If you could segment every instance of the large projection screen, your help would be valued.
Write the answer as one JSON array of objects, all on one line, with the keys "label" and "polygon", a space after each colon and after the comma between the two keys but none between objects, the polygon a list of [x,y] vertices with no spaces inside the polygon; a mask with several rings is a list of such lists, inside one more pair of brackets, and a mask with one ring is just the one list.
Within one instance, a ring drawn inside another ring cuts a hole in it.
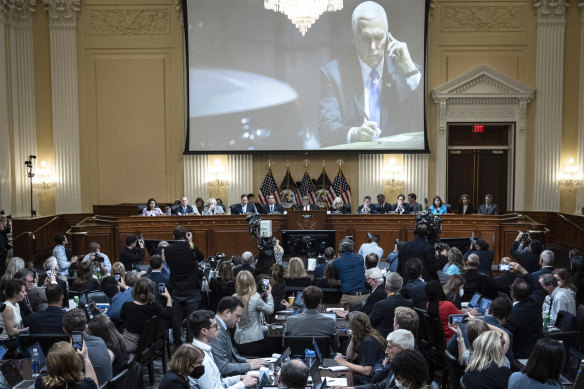
[{"label": "large projection screen", "polygon": [[[344,0],[343,10],[323,13],[303,36],[287,16],[264,8],[264,0],[183,0],[188,74],[188,126],[185,153],[260,152],[348,151],[363,152],[414,152],[427,151],[425,106],[426,94],[425,44],[428,6],[426,0],[380,0],[376,3],[350,0]],[[359,15],[353,31],[352,16],[357,6]]]}]

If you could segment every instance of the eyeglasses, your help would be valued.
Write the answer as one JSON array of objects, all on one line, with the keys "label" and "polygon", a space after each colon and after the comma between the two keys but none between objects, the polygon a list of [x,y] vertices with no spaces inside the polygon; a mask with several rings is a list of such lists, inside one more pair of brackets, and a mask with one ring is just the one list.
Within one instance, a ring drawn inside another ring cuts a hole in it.
[{"label": "eyeglasses", "polygon": [[210,327],[207,328],[211,329],[219,329],[219,327],[218,323],[214,323],[216,324],[210,326]]}]

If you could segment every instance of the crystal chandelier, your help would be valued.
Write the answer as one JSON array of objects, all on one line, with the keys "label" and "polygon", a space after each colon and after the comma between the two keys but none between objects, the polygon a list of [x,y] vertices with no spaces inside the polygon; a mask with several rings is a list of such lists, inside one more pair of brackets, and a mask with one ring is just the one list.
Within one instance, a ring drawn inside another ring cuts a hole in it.
[{"label": "crystal chandelier", "polygon": [[307,31],[324,12],[334,12],[343,9],[343,0],[264,0],[264,5],[265,9],[283,13],[287,16],[302,34],[304,36]]}]

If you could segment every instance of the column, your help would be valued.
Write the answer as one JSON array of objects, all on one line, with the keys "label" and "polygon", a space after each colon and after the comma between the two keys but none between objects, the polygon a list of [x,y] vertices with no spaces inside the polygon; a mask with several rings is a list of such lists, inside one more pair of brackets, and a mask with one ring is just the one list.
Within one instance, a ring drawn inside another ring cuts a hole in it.
[{"label": "column", "polygon": [[197,197],[201,197],[206,201],[209,196],[209,191],[206,179],[208,167],[208,155],[184,155],[184,193],[189,199],[189,203],[194,206],[195,200]]},{"label": "column", "polygon": [[361,205],[363,197],[367,195],[372,196],[372,203],[376,203],[376,195],[383,192],[383,186],[381,182],[383,170],[383,154],[359,154],[359,192],[358,205],[355,206],[355,211],[359,205]]},{"label": "column", "polygon": [[447,101],[444,97],[438,100],[438,121],[436,155],[435,193],[436,194],[428,194],[428,198],[438,194],[441,198],[445,198],[446,192],[446,183],[447,179],[446,175],[447,167],[447,155],[448,151],[447,132],[446,112],[447,106]]},{"label": "column", "polygon": [[[584,0],[578,3],[581,13],[580,51],[580,74],[579,97],[579,109],[578,132],[578,148],[576,161],[581,173],[584,172]],[[584,207],[584,188],[580,187],[577,191],[576,202],[576,208],[574,211],[575,214],[581,214],[581,208]]]},{"label": "column", "polygon": [[7,8],[4,3],[0,3],[0,139],[4,140],[0,142],[0,164],[3,168],[0,171],[0,209],[4,209],[8,215],[12,212],[11,174],[12,166],[10,135],[10,129],[8,102],[8,73],[7,68],[8,48],[6,44],[8,27],[7,20]]},{"label": "column", "polygon": [[240,194],[254,192],[253,181],[253,156],[246,154],[229,154],[227,158],[228,166],[228,171],[227,173],[229,182],[228,199],[228,205],[241,202]]},{"label": "column", "polygon": [[565,0],[535,0],[534,5],[538,13],[537,30],[536,67],[536,83],[537,91],[536,108],[534,164],[534,185],[533,192],[534,198],[533,211],[559,211],[559,204],[560,192],[556,177],[560,169],[561,140],[562,128],[564,34],[565,26],[565,10],[568,5]]},{"label": "column", "polygon": [[[9,113],[11,120],[14,169],[12,208],[13,215],[23,217],[30,216],[31,212],[30,205],[30,183],[24,162],[29,159],[29,155],[36,155],[36,129],[35,106],[34,71],[32,24],[32,14],[35,10],[35,0],[4,0],[4,4],[7,10],[8,32],[8,49],[6,53],[8,60],[8,79],[7,98],[10,109]],[[35,196],[32,208],[37,209],[38,201]]]},{"label": "column", "polygon": [[424,198],[433,197],[428,195],[428,154],[405,154],[403,158],[403,168],[405,173],[404,192],[407,198],[408,193],[416,193],[418,203],[423,204]]},{"label": "column", "polygon": [[81,207],[80,149],[79,138],[78,89],[76,27],[76,18],[80,3],[79,0],[42,0],[49,15],[49,23],[51,64],[52,104],[55,173],[57,182],[55,195],[56,209],[56,214],[69,213],[81,213]]}]

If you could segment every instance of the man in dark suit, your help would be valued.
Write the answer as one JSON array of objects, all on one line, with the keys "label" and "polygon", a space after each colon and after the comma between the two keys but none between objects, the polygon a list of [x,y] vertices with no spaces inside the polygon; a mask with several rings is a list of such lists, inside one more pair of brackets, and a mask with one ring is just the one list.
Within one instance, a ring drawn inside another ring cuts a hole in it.
[{"label": "man in dark suit", "polygon": [[172,207],[171,211],[173,215],[180,215],[199,214],[197,208],[193,208],[192,206],[188,205],[188,199],[186,196],[182,196],[184,197],[181,197],[180,204]]},{"label": "man in dark suit", "polygon": [[526,241],[523,238],[524,233],[519,232],[514,242],[513,242],[509,253],[529,272],[534,272],[540,270],[539,261],[540,253],[542,252],[543,246],[539,240],[535,239]]},{"label": "man in dark suit", "polygon": [[479,208],[478,212],[479,214],[490,215],[499,215],[499,209],[497,205],[492,203],[494,197],[490,194],[486,194],[485,197],[485,204],[482,204]]},{"label": "man in dark suit", "polygon": [[465,280],[464,287],[464,294],[461,298],[461,301],[466,302],[470,301],[475,293],[479,293],[484,296],[490,298],[496,297],[492,289],[490,278],[478,270],[479,262],[479,257],[475,254],[471,254],[466,261],[466,269],[463,274],[462,274]]},{"label": "man in dark suit", "polygon": [[48,305],[46,309],[42,311],[33,313],[30,322],[30,334],[64,334],[63,329],[63,320],[64,312],[61,308],[63,303],[63,291],[60,285],[56,283],[51,283],[46,287],[45,291]]},{"label": "man in dark suit", "polygon": [[552,274],[554,270],[554,253],[550,250],[545,250],[541,252],[539,260],[539,264],[542,268],[540,270],[533,272],[533,276],[537,278],[547,274]]},{"label": "man in dark suit", "polygon": [[388,295],[385,299],[374,304],[373,308],[369,317],[371,324],[384,338],[393,330],[394,322],[394,312],[396,307],[403,306],[413,308],[414,304],[399,293],[403,285],[403,279],[398,273],[389,273],[386,279],[385,285],[385,289]]},{"label": "man in dark suit", "polygon": [[419,258],[422,262],[423,266],[422,273],[423,279],[427,282],[438,279],[437,271],[439,266],[436,259],[435,251],[433,245],[425,241],[429,231],[429,225],[422,221],[417,224],[414,230],[415,237],[412,241],[406,242],[399,250],[398,261],[398,273],[403,276],[406,275],[406,268],[408,260],[412,258]]},{"label": "man in dark suit", "polygon": [[385,198],[384,194],[378,194],[377,197],[377,209],[378,213],[384,214],[390,212],[392,208],[391,204],[385,202]]},{"label": "man in dark suit", "polygon": [[263,205],[263,209],[265,214],[278,213],[283,213],[284,209],[282,205],[277,203],[276,203],[274,195],[270,194],[268,197],[268,204]]},{"label": "man in dark suit", "polygon": [[241,203],[237,204],[235,204],[232,208],[231,214],[236,215],[250,213],[257,213],[257,209],[256,209],[255,205],[249,204],[248,202],[248,198],[246,194],[242,194],[240,200],[241,198]]},{"label": "man in dark suit", "polygon": [[[201,299],[201,281],[198,271],[198,262],[204,260],[204,256],[192,241],[192,235],[189,231],[188,234],[182,226],[178,226],[174,228],[173,234],[175,242],[165,248],[165,258],[171,272],[168,287],[172,295],[173,311],[174,316],[172,327],[175,346],[181,345],[182,330],[181,330],[184,317],[188,318],[193,311],[197,310]],[[192,340],[192,335],[187,327],[187,341],[189,344]]]},{"label": "man in dark suit", "polygon": [[321,146],[366,141],[407,132],[423,131],[422,115],[412,114],[418,106],[421,113],[423,99],[420,69],[412,60],[407,45],[403,42],[397,41],[388,30],[387,16],[383,6],[368,0],[356,7],[352,16],[353,40],[358,54],[348,53],[342,57],[325,65],[321,70],[321,88],[319,129]]},{"label": "man in dark suit", "polygon": [[377,214],[378,212],[377,208],[376,206],[371,204],[371,197],[369,196],[365,196],[363,200],[363,205],[359,206],[357,210],[357,214],[368,214],[366,213],[373,214]]},{"label": "man in dark suit", "polygon": [[339,346],[338,330],[334,319],[326,315],[319,313],[317,309],[322,300],[323,292],[318,286],[310,286],[303,289],[302,297],[306,307],[305,311],[297,315],[291,316],[287,319],[284,333],[284,337],[289,336],[300,336],[329,337],[330,352],[336,352]]},{"label": "man in dark suit", "polygon": [[371,288],[371,292],[365,303],[363,307],[362,312],[368,315],[370,314],[372,310],[374,305],[378,302],[384,300],[387,296],[385,289],[385,280],[379,268],[375,267],[366,270],[365,273],[366,282]]},{"label": "man in dark suit", "polygon": [[313,211],[318,210],[318,207],[314,204],[310,204],[310,201],[308,196],[307,195],[303,195],[301,199],[302,204],[296,208],[297,210],[304,211]]},{"label": "man in dark suit", "polygon": [[476,254],[479,259],[479,263],[478,270],[483,273],[491,277],[492,275],[492,271],[491,267],[494,257],[494,252],[491,250],[489,250],[489,244],[484,240],[480,238],[472,240],[468,251],[464,255],[465,260],[472,254]]},{"label": "man in dark suit", "polygon": [[402,214],[409,214],[411,211],[409,204],[405,202],[405,195],[401,194],[399,194],[397,198],[397,203],[395,203],[392,207],[392,212]]},{"label": "man in dark suit", "polygon": [[152,268],[152,272],[144,278],[148,278],[153,281],[155,285],[162,283],[167,287],[169,282],[169,277],[162,273],[162,258],[160,254],[156,254],[151,257],[150,262],[150,267]]},{"label": "man in dark suit", "polygon": [[416,308],[426,309],[428,300],[424,290],[426,283],[422,277],[423,266],[421,260],[417,258],[412,258],[408,260],[406,267],[406,275],[409,280],[401,291],[402,295],[413,302]]},{"label": "man in dark suit", "polygon": [[542,314],[542,305],[547,293],[542,287],[537,278],[527,272],[519,263],[511,262],[510,266],[513,272],[523,275],[526,279],[516,278],[511,287],[511,297],[514,303],[511,315],[504,326],[513,333],[513,354],[515,358],[520,359],[529,357],[537,340],[543,337]]},{"label": "man in dark suit", "polygon": [[248,204],[255,208],[257,214],[258,213],[262,214],[264,213],[263,208],[260,203],[256,203],[256,198],[254,194],[252,193],[250,193],[247,195],[248,199]]}]

